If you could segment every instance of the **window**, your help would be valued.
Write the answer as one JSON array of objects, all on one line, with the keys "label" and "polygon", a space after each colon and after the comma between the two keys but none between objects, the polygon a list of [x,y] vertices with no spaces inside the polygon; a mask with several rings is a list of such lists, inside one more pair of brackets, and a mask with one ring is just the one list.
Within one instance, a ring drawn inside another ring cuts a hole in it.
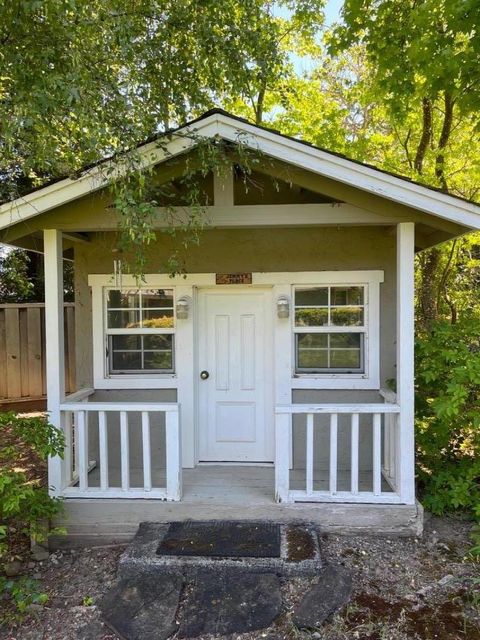
[{"label": "window", "polygon": [[173,289],[107,289],[105,299],[107,354],[107,372],[112,375],[131,373],[174,373],[174,344],[175,322]]},{"label": "window", "polygon": [[365,374],[365,345],[367,332],[366,321],[366,287],[362,285],[336,286],[320,286],[296,287],[294,294],[294,306],[295,370],[297,374],[333,373],[342,374]]}]

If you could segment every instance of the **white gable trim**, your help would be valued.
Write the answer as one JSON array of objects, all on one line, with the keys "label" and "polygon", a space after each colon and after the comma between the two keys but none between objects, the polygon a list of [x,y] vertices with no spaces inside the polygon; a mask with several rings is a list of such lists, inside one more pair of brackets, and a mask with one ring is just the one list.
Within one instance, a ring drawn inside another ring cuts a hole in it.
[{"label": "white gable trim", "polygon": [[[167,143],[165,149],[161,148],[154,141],[138,149],[145,166],[151,166],[184,152],[195,146],[195,140],[188,137],[189,133],[211,138],[218,136],[236,143],[240,137],[243,143],[268,155],[298,167],[355,187],[389,200],[409,206],[417,210],[475,229],[480,229],[480,206],[385,173],[381,171],[312,147],[221,113],[212,114],[175,132]],[[65,179],[13,201],[0,206],[0,229],[7,227],[40,214],[102,188],[111,180],[124,174],[125,166],[111,162],[106,162],[89,170],[77,179]]]}]

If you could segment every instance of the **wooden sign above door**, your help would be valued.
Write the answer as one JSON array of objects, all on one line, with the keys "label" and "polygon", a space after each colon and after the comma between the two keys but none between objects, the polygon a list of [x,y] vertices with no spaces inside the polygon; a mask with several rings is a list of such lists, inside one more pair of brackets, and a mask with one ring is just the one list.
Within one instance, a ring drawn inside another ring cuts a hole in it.
[{"label": "wooden sign above door", "polygon": [[242,273],[224,274],[220,274],[216,273],[216,285],[246,284],[252,284],[252,273]]}]

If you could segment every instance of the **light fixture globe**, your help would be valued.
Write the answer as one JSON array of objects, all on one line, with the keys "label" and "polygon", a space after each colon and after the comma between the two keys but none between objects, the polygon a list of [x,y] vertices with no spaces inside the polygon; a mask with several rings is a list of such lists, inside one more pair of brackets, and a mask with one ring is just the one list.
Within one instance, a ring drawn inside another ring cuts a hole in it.
[{"label": "light fixture globe", "polygon": [[285,319],[289,318],[290,312],[290,301],[288,297],[283,295],[278,297],[277,302],[277,315],[279,319]]},{"label": "light fixture globe", "polygon": [[183,296],[179,298],[176,304],[176,318],[180,320],[185,320],[189,318],[190,304],[190,298],[187,296]]}]

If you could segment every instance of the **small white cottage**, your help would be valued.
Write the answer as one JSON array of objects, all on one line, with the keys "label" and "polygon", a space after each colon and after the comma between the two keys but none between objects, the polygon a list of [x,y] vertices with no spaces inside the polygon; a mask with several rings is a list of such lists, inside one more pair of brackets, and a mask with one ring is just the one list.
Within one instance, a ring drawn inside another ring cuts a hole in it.
[{"label": "small white cottage", "polygon": [[[176,183],[200,136],[248,145],[264,153],[246,188],[232,157],[231,169],[201,178],[208,222],[199,245],[189,248],[186,277],[171,278],[161,270],[176,241],[171,235],[158,233],[158,241],[147,248],[146,282],[138,289],[133,278],[113,271],[118,220],[111,205],[104,164],[90,169],[78,178],[58,181],[0,207],[0,242],[45,252],[48,407],[52,422],[64,430],[67,444],[64,459],[50,459],[49,478],[52,494],[63,497],[70,541],[129,539],[141,520],[159,521],[208,518],[305,519],[319,523],[327,530],[412,534],[422,530],[422,511],[415,499],[414,458],[414,253],[480,227],[480,206],[252,124],[216,109],[168,135],[166,149],[150,142],[139,149],[145,163],[154,165],[158,184],[169,190],[182,215],[182,198]],[[62,257],[73,254],[75,273],[77,392],[64,397],[64,362]],[[161,207],[155,224],[160,231],[166,222]]]}]

